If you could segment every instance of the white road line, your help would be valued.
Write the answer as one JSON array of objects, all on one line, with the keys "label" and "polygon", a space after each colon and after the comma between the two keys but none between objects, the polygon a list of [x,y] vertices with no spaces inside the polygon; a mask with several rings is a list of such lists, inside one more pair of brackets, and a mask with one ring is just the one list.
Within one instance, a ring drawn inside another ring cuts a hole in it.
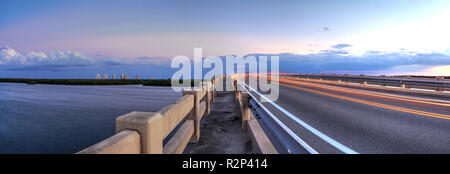
[{"label": "white road line", "polygon": [[[275,116],[261,103],[259,102],[253,94],[246,89],[243,89],[248,92],[248,93],[257,103],[274,121],[278,123],[282,129],[283,129],[295,140],[310,153],[313,154],[319,154],[319,153],[303,140],[299,137],[290,129]],[[286,150],[290,151],[290,149],[288,149]]]},{"label": "white road line", "polygon": [[250,89],[256,93],[261,97],[262,97],[267,101],[274,106],[279,110],[301,125],[320,138],[328,143],[334,147],[347,154],[357,154],[359,153],[346,146],[340,143],[321,132],[300,119],[283,108],[277,104],[270,100],[248,85],[238,80],[239,83],[246,86]]},{"label": "white road line", "polygon": [[427,89],[414,88],[410,88],[411,90],[424,91],[431,92],[435,92],[435,90]]}]

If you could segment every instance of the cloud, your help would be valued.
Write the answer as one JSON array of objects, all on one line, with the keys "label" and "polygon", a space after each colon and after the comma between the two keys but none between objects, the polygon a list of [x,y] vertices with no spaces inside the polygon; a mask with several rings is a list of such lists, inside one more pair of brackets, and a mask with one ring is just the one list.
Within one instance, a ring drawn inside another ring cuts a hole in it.
[{"label": "cloud", "polygon": [[127,63],[117,58],[113,58],[109,59],[105,60],[104,59],[103,64],[107,65],[111,65],[114,66],[127,64]]},{"label": "cloud", "polygon": [[324,32],[325,31],[329,31],[330,30],[329,27],[323,27]]},{"label": "cloud", "polygon": [[[422,53],[400,50],[394,52],[372,51],[368,51],[361,55],[353,55],[342,49],[352,46],[348,44],[340,44],[332,46],[330,50],[322,50],[321,52],[312,54],[251,54],[255,56],[266,55],[264,56],[279,55],[280,64],[280,72],[301,73],[320,73],[355,74],[370,74],[374,75],[387,74],[406,74],[414,72],[426,72],[427,69],[440,66],[450,65],[450,56],[442,53]],[[450,75],[450,69],[447,75]]]},{"label": "cloud", "polygon": [[152,57],[145,56],[141,57],[138,57],[137,60],[139,62],[147,63],[164,64],[169,64],[171,61],[171,59],[160,57],[154,56]]},{"label": "cloud", "polygon": [[[280,56],[280,72],[301,73],[333,73],[342,74],[346,73],[351,74],[369,74],[374,75],[387,74],[406,74],[427,72],[429,74],[440,72],[440,74],[446,73],[445,69],[450,65],[450,56],[445,54],[437,53],[421,53],[404,50],[399,50],[394,52],[376,51],[368,51],[360,55],[356,55],[350,54],[346,49],[352,46],[349,44],[337,44],[326,50],[312,54],[294,54],[290,53],[274,54],[250,54],[257,58],[260,56]],[[155,57],[141,57],[126,60],[115,58],[109,58],[102,60],[92,61],[81,53],[74,51],[58,51],[47,54],[38,52],[29,52],[24,56],[11,49],[2,49],[0,51],[0,77],[48,78],[94,78],[96,73],[119,74],[127,74],[132,75],[139,74],[143,78],[169,78],[176,70],[170,68],[170,59]],[[219,57],[225,61],[225,56]],[[433,67],[443,67],[439,69]]]},{"label": "cloud", "polygon": [[[436,67],[444,67],[439,69],[439,75],[446,74],[442,69],[450,66],[450,56],[445,54],[435,53],[415,53],[402,50],[395,52],[372,51],[368,51],[364,54],[360,55],[353,55],[344,50],[331,48],[328,50],[324,50],[318,53],[308,54],[295,54],[291,53],[273,54],[258,54],[258,53],[246,55],[243,57],[254,56],[258,59],[261,56],[267,56],[268,59],[271,56],[279,56],[279,71],[289,73],[315,73],[358,74],[378,75],[405,74],[421,74],[419,73],[430,75],[436,71],[429,71],[427,70]],[[337,48],[344,48],[348,47],[343,44]],[[219,57],[224,61],[226,61],[225,56]],[[446,75],[450,75],[450,70],[448,70]],[[268,67],[270,67],[271,62],[268,62]],[[223,69],[226,69],[225,62]]]},{"label": "cloud", "polygon": [[25,61],[26,63],[26,57],[25,57],[19,53],[12,49],[7,46],[5,47],[0,48],[0,65],[3,64],[23,64]]},{"label": "cloud", "polygon": [[[329,51],[325,53],[292,56],[288,58],[280,56],[280,70],[288,72],[319,73],[325,72],[326,73],[340,73],[359,74],[361,73],[378,75],[385,73],[395,73],[399,74],[411,72],[420,72],[430,67],[446,65],[450,65],[450,56],[444,54],[434,53],[423,53],[411,55],[412,54],[404,54],[401,52],[391,52],[393,53],[380,52],[365,54],[360,56],[348,55],[349,54],[344,55],[339,52]],[[409,67],[408,71],[404,71],[395,67]]]},{"label": "cloud", "polygon": [[65,51],[53,51],[48,54],[40,52],[30,51],[24,56],[13,49],[7,46],[0,49],[0,64],[3,68],[12,69],[37,69],[48,68],[62,68],[79,67],[91,65],[92,61],[86,56],[80,52],[76,51],[69,50]]},{"label": "cloud", "polygon": [[336,44],[338,45],[333,45],[332,48],[341,50],[342,49],[348,48],[353,46],[349,44]]},{"label": "cloud", "polygon": [[335,55],[345,55],[349,54],[349,52],[345,50],[322,50],[321,49],[320,54]]},{"label": "cloud", "polygon": [[153,57],[138,58],[130,60],[126,60],[117,58],[106,57],[101,55],[96,56],[96,61],[92,60],[81,52],[69,50],[67,51],[53,51],[47,54],[41,52],[31,51],[24,55],[19,53],[13,49],[8,47],[0,48],[0,78],[95,78],[96,73],[119,74],[128,74],[132,76],[139,74],[143,78],[168,78],[176,71],[170,68],[170,59],[168,59]]}]

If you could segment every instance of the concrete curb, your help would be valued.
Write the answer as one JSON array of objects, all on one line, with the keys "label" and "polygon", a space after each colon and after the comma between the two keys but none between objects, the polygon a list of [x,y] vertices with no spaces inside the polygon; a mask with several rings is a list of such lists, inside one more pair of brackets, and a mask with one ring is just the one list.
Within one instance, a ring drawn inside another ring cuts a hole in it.
[{"label": "concrete curb", "polygon": [[255,118],[253,114],[253,113],[250,112],[250,120],[246,120],[247,128],[247,133],[250,138],[251,138],[254,151],[254,153],[261,154],[278,154],[278,152],[273,145],[270,140],[261,127],[259,123]]},{"label": "concrete curb", "polygon": [[278,154],[278,152],[262,128],[249,108],[249,103],[250,97],[247,92],[242,92],[238,89],[240,89],[239,85],[235,79],[233,83],[234,85],[234,91],[236,102],[239,106],[242,114],[242,128],[252,140],[252,145],[255,153],[260,154]]}]

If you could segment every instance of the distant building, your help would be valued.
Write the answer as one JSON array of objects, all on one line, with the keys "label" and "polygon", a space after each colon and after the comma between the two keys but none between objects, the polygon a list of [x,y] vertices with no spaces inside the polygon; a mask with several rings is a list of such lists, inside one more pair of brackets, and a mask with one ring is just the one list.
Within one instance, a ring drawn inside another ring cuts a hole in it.
[{"label": "distant building", "polygon": [[129,76],[127,75],[125,75],[125,79],[129,79]]},{"label": "distant building", "polygon": [[140,76],[138,75],[136,75],[136,79],[139,80],[140,78]]},{"label": "distant building", "polygon": [[107,74],[103,74],[103,78],[101,78],[105,80],[108,79],[108,75]]},{"label": "distant building", "polygon": [[126,75],[122,74],[121,73],[120,79],[124,80],[125,78],[126,80]]},{"label": "distant building", "polygon": [[114,81],[115,78],[115,73],[113,73],[111,77]]},{"label": "distant building", "polygon": [[96,77],[97,80],[100,79],[100,74],[97,74]]}]

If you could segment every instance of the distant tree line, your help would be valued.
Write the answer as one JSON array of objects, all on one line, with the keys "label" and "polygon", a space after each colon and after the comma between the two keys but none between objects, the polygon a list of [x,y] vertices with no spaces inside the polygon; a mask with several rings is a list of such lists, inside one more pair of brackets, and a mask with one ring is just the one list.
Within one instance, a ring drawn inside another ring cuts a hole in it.
[{"label": "distant tree line", "polygon": [[[140,84],[144,86],[171,86],[171,79],[151,79],[143,80],[129,79],[125,80],[117,79],[113,80],[113,79],[104,80],[84,79],[37,79],[15,78],[0,78],[0,82],[20,83],[33,84],[43,84],[66,85],[138,85]],[[200,80],[191,80],[191,86],[198,86]],[[181,83],[184,80],[180,80]]]}]

